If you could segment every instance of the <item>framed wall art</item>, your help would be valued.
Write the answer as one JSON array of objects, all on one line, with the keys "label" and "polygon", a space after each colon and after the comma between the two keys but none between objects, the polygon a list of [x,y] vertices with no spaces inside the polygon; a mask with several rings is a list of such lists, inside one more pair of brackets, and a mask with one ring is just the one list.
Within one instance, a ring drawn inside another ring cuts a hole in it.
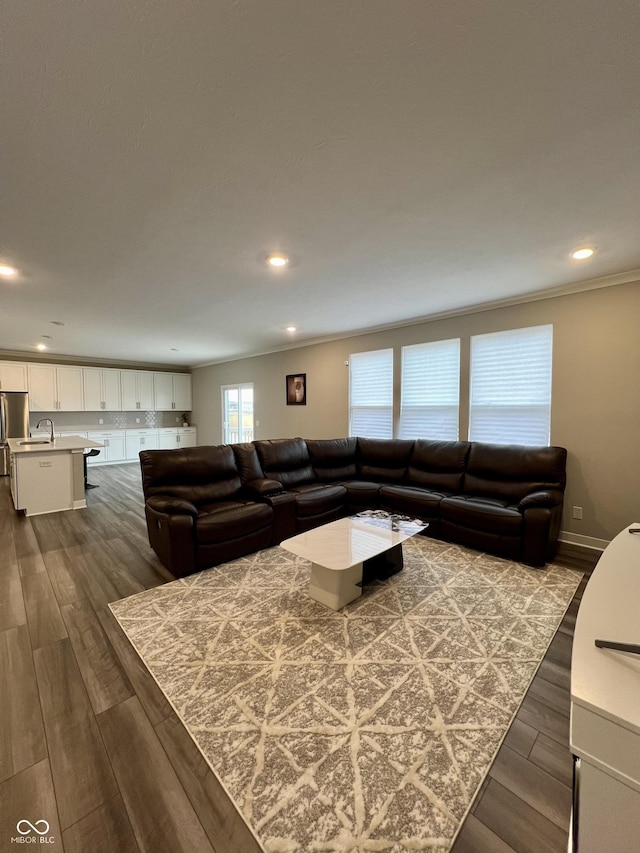
[{"label": "framed wall art", "polygon": [[306,405],[306,374],[291,374],[286,376],[286,401],[287,405]]}]

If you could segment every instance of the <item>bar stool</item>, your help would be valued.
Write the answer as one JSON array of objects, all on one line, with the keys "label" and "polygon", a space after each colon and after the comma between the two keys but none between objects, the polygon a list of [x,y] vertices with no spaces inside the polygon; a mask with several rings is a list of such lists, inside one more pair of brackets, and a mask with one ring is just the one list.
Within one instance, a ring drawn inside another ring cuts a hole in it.
[{"label": "bar stool", "polygon": [[92,449],[85,450],[83,454],[84,474],[84,481],[85,489],[90,489],[99,487],[97,485],[88,483],[87,478],[87,461],[88,457],[96,456],[100,454],[100,450],[94,448],[90,448]]}]

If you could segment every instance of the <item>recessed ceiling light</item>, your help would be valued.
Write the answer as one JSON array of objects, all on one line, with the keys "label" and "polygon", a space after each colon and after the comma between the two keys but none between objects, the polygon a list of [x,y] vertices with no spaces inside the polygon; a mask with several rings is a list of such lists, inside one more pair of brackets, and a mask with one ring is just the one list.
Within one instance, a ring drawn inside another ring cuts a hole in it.
[{"label": "recessed ceiling light", "polygon": [[51,324],[62,327],[63,326],[65,326],[65,323],[62,321],[51,321]]},{"label": "recessed ceiling light", "polygon": [[594,255],[595,249],[591,247],[582,247],[582,248],[575,250],[571,255],[572,258],[576,260],[583,260],[589,258]]},{"label": "recessed ceiling light", "polygon": [[4,277],[10,278],[17,275],[17,270],[9,265],[2,264],[0,267],[0,275]]},{"label": "recessed ceiling light", "polygon": [[170,347],[171,351],[178,352],[179,350],[178,348]]},{"label": "recessed ceiling light", "polygon": [[286,330],[289,332],[295,332],[297,329],[297,327],[292,325],[288,326],[287,325]]},{"label": "recessed ceiling light", "polygon": [[289,261],[288,257],[281,253],[272,253],[267,257],[267,261],[271,266],[276,267],[283,267],[288,265]]},{"label": "recessed ceiling light", "polygon": [[40,351],[43,351],[47,349],[47,346],[43,343],[39,343],[36,345],[36,349]]}]

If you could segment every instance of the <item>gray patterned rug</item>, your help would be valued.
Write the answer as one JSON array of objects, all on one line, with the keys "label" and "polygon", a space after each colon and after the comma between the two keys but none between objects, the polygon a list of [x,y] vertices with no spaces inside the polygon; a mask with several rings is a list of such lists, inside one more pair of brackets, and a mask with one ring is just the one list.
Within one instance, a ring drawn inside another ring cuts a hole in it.
[{"label": "gray patterned rug", "polygon": [[389,580],[366,587],[361,598],[335,613],[307,597],[310,563],[276,547],[133,596],[110,605],[113,613],[265,851],[272,853],[408,853],[412,851],[448,851],[581,578],[581,573],[551,565],[541,571],[420,536],[404,543],[405,569]]}]

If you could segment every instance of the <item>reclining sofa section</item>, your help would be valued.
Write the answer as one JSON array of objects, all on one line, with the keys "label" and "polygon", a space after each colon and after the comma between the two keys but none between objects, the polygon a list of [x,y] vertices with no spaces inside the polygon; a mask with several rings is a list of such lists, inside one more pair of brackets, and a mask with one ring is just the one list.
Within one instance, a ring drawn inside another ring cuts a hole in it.
[{"label": "reclining sofa section", "polygon": [[286,439],[257,441],[241,444],[140,452],[146,518],[150,544],[163,564],[176,576],[182,576],[279,543],[288,537],[358,511],[379,508],[418,517],[429,523],[425,534],[540,567],[554,555],[559,533],[566,476],[566,449],[558,447],[501,446],[478,442],[350,438],[322,440]]}]

